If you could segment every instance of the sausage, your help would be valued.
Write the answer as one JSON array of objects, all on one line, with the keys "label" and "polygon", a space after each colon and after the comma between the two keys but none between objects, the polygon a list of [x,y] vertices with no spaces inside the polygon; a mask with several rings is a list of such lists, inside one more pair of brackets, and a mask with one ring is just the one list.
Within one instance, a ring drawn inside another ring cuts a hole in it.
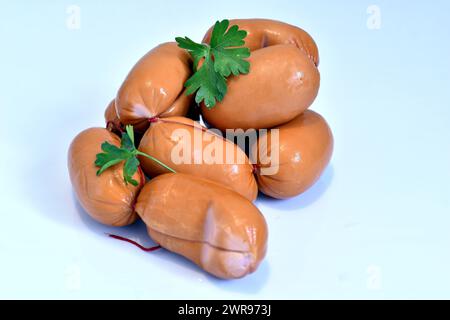
[{"label": "sausage", "polygon": [[[238,25],[240,29],[247,31],[247,36],[245,39],[245,46],[254,51],[265,47],[282,44],[290,44],[295,46],[302,50],[314,63],[317,67],[319,64],[319,55],[317,46],[312,37],[306,32],[300,28],[289,24],[278,21],[266,19],[234,19],[230,21],[230,26],[234,25]],[[203,42],[209,44],[213,27],[211,27],[204,37]]]},{"label": "sausage", "polygon": [[108,105],[105,111],[104,116],[106,124],[107,129],[108,129],[113,132],[118,134],[123,130],[123,126],[116,112],[115,99],[113,99]]},{"label": "sausage", "polygon": [[[123,132],[125,127],[120,120],[116,112],[115,99],[113,99],[109,104],[106,109],[104,114],[106,126],[107,129],[119,135]],[[200,120],[200,114],[199,109],[196,104],[191,104],[187,113],[186,117],[197,121]],[[134,127],[135,135],[135,141],[139,142],[148,126],[146,121],[143,126],[139,127]],[[172,114],[169,112],[161,115],[161,117],[166,117]]]},{"label": "sausage", "polygon": [[[259,190],[265,194],[274,198],[283,199],[296,196],[304,192],[317,181],[328,164],[332,155],[333,147],[333,138],[331,130],[323,117],[315,112],[309,110],[288,123],[280,126],[274,129],[279,129],[279,146],[275,153],[271,146],[272,132],[269,130],[266,135],[260,136],[258,142],[251,146],[250,159],[257,159],[259,169],[256,174]],[[279,160],[271,159],[278,152],[279,154]]]},{"label": "sausage", "polygon": [[259,210],[249,201],[240,195],[214,182],[195,176],[180,173],[160,175],[146,184],[138,197],[136,205],[136,210],[146,225],[150,237],[164,248],[181,255],[192,261],[208,272],[220,278],[240,278],[256,270],[266,252],[268,233],[266,222]]},{"label": "sausage", "polygon": [[90,128],[78,134],[72,142],[69,149],[68,156],[68,166],[70,178],[73,188],[81,205],[90,216],[96,220],[104,224],[114,226],[124,226],[132,223],[136,220],[137,216],[133,208],[134,203],[137,195],[144,183],[144,176],[140,170],[132,177],[137,181],[141,181],[140,185],[135,187],[130,184],[126,185],[123,178],[123,163],[109,168],[103,172],[100,176],[95,175],[98,169],[94,164],[97,154],[101,152],[101,144],[106,141],[116,146],[120,146],[120,140],[118,136],[103,128]]},{"label": "sausage", "polygon": [[[222,184],[239,193],[251,201],[256,199],[258,191],[257,184],[253,174],[253,168],[244,152],[237,145],[210,131],[191,119],[180,117],[160,119],[150,125],[140,143],[139,150],[156,158],[173,169],[177,172],[186,173],[212,180]],[[145,173],[150,176],[155,176],[169,172],[165,168],[144,157],[139,157],[140,162]],[[228,162],[226,156],[230,157]]]},{"label": "sausage", "polygon": [[291,120],[307,109],[314,101],[318,92],[320,81],[320,73],[314,64],[303,51],[292,45],[275,45],[254,51],[248,60],[251,64],[250,71],[247,75],[232,76],[228,78],[228,91],[222,102],[218,102],[214,108],[208,109],[203,103],[201,107],[202,114],[205,120],[209,125],[222,130],[230,128],[240,128],[245,130],[251,128],[257,129],[274,127]]},{"label": "sausage", "polygon": [[159,117],[178,116],[187,114],[192,101],[192,95],[188,96],[185,93],[184,84],[191,75],[191,58],[188,52],[178,47],[175,42],[168,42],[160,45],[153,49],[138,61],[127,76],[119,90],[116,97],[116,110],[121,122],[125,125],[129,124],[134,125],[137,131],[145,131],[149,124],[147,120],[154,117]]}]

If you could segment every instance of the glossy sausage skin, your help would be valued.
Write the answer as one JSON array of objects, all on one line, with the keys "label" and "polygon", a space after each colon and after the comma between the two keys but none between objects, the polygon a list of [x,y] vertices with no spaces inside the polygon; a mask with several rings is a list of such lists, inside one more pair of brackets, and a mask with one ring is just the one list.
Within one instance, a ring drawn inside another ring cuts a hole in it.
[{"label": "glossy sausage skin", "polygon": [[[125,130],[125,126],[121,122],[116,112],[115,99],[113,99],[108,105],[105,111],[104,115],[106,127],[109,130],[119,135]],[[149,123],[145,122],[142,124],[134,127],[135,135],[135,141],[139,142],[148,127]],[[192,104],[189,109],[185,117],[198,121],[200,118],[200,114],[198,106],[194,104]],[[165,113],[161,116],[162,118],[167,117],[171,115],[170,111],[169,113]]]},{"label": "glossy sausage skin", "polygon": [[108,105],[105,111],[104,116],[107,129],[114,132],[118,134],[120,133],[120,130],[123,130],[123,126],[116,112],[115,99],[113,99]]},{"label": "glossy sausage skin", "polygon": [[126,185],[123,178],[123,163],[110,168],[105,171],[99,176],[95,175],[98,169],[95,165],[96,154],[101,152],[101,144],[106,141],[116,146],[120,146],[120,140],[118,136],[103,128],[90,128],[77,135],[70,146],[68,156],[68,166],[71,182],[74,190],[81,205],[90,216],[96,220],[104,224],[114,226],[124,226],[132,223],[136,220],[137,216],[134,211],[133,207],[137,194],[143,185],[144,177],[141,172],[137,172],[133,178],[137,181],[143,181],[137,188],[130,184]]},{"label": "glossy sausage skin", "polygon": [[[317,67],[319,63],[319,55],[317,46],[312,37],[302,29],[292,25],[278,21],[266,19],[234,19],[230,21],[230,26],[234,25],[238,25],[240,29],[247,31],[247,36],[245,39],[245,46],[254,51],[265,47],[282,44],[290,44],[295,46],[302,50],[314,63]],[[213,26],[211,27],[206,34],[203,40],[204,43],[209,43]]]},{"label": "glossy sausage skin", "polygon": [[203,117],[210,126],[223,130],[230,128],[253,129],[270,128],[288,122],[300,114],[312,104],[317,95],[320,81],[320,74],[313,62],[306,56],[304,52],[291,45],[276,45],[254,51],[249,59],[251,65],[249,75],[231,76],[228,80],[228,92],[222,102],[217,103],[215,107],[209,110],[203,104],[201,108]]},{"label": "glossy sausage skin", "polygon": [[179,48],[176,43],[172,42],[162,44],[153,49],[140,59],[130,72],[118,92],[116,99],[116,108],[117,114],[121,122],[125,125],[130,124],[134,125],[137,130],[144,131],[148,126],[148,119],[154,117],[183,116],[187,114],[192,101],[192,95],[187,97],[184,93],[184,84],[191,75],[191,59],[189,53],[185,50]]},{"label": "glossy sausage skin", "polygon": [[[232,189],[252,201],[256,199],[258,191],[257,184],[253,174],[253,168],[244,152],[235,144],[207,130],[198,123],[190,119],[182,117],[172,117],[159,120],[151,125],[140,142],[139,150],[156,158],[173,169],[177,172],[186,173],[212,180]],[[144,157],[139,157],[145,173],[150,176],[156,176],[169,171],[156,163]],[[190,148],[185,148],[187,155],[184,161],[175,160],[172,154],[185,156],[181,147],[190,145]],[[215,162],[207,155],[214,154],[211,150],[222,150],[223,157],[218,157]],[[226,158],[227,148],[236,156],[227,163]],[[195,133],[200,139],[200,143],[195,142]],[[195,156],[203,155],[196,161]]]},{"label": "glossy sausage skin", "polygon": [[191,175],[178,173],[174,174],[165,174],[151,180],[145,186],[140,193],[135,209],[146,224],[150,237],[164,248],[181,255],[192,261],[208,272],[220,278],[228,279],[233,278],[240,278],[256,270],[266,252],[268,234],[266,222],[259,210],[248,200],[236,193],[214,182]]},{"label": "glossy sausage skin", "polygon": [[[273,175],[261,175],[261,169],[257,175],[257,179],[260,191],[271,197],[282,199],[296,196],[304,192],[318,180],[330,161],[333,149],[333,137],[330,129],[324,118],[317,113],[309,110],[288,123],[276,128],[279,129],[279,162],[273,161],[271,163],[261,164],[261,158],[257,154],[257,144],[264,149],[262,141],[256,144],[251,148],[251,159],[258,159],[258,165],[265,168],[272,167],[279,165],[278,172]],[[272,153],[269,142],[266,154],[271,155]],[[270,131],[268,131],[268,141],[271,141]],[[260,136],[260,141],[265,140]]]}]

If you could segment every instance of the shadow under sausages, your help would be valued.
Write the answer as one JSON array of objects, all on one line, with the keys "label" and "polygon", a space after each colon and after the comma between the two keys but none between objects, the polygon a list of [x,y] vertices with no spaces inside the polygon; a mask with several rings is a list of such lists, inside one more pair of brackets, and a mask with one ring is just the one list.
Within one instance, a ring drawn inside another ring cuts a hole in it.
[{"label": "shadow under sausages", "polygon": [[255,272],[245,277],[240,279],[228,280],[218,279],[212,276],[207,275],[211,278],[210,280],[214,285],[219,287],[227,291],[239,293],[254,294],[258,293],[266,284],[270,274],[270,269],[269,264],[267,260],[263,260]]},{"label": "shadow under sausages", "polygon": [[321,198],[321,197],[327,190],[331,184],[334,176],[334,169],[331,163],[325,170],[322,175],[316,183],[304,193],[298,196],[289,199],[285,199],[281,200],[272,198],[260,192],[257,201],[257,205],[261,205],[279,210],[287,211],[291,211],[305,208],[311,205],[315,202]]},{"label": "shadow under sausages", "polygon": [[[198,272],[199,268],[188,260],[183,258],[182,259],[178,259],[176,254],[171,254],[166,250],[162,248],[156,251],[146,252],[131,244],[120,241],[120,240],[109,238],[108,234],[112,234],[124,237],[135,241],[145,247],[153,247],[157,245],[150,237],[147,232],[146,224],[140,219],[130,225],[121,227],[116,227],[104,225],[90,217],[88,213],[84,209],[77,200],[75,193],[72,194],[75,202],[75,206],[82,222],[88,229],[99,236],[108,237],[114,245],[114,242],[121,242],[131,250],[135,250],[138,255],[149,255],[149,257],[159,259],[173,261],[189,270]],[[150,260],[149,263],[153,263]]]},{"label": "shadow under sausages", "polygon": [[72,187],[70,183],[68,172],[65,159],[58,158],[51,154],[43,154],[21,172],[25,181],[29,181],[24,186],[23,192],[27,195],[25,200],[31,203],[41,215],[48,219],[66,226],[72,227],[75,225],[76,213],[73,209],[72,202],[77,203],[78,201],[72,199]]},{"label": "shadow under sausages", "polygon": [[[185,278],[190,278],[196,281],[209,283],[217,287],[222,290],[232,292],[247,294],[256,294],[264,287],[269,277],[269,267],[267,261],[263,261],[259,267],[255,272],[240,279],[220,279],[206,272],[194,263],[180,255],[176,254],[164,249],[156,251],[154,258],[160,260],[165,264],[165,268],[176,274],[183,274]],[[186,298],[190,298],[188,294]]]},{"label": "shadow under sausages", "polygon": [[[75,192],[72,192],[73,200],[75,204],[76,211],[78,212],[81,222],[85,225],[87,229],[98,235],[107,237],[107,234],[111,234],[118,235],[131,239],[147,247],[155,246],[155,243],[147,236],[145,224],[140,220],[138,220],[132,224],[127,226],[119,227],[108,226],[98,222],[89,215],[80,204],[77,199]],[[111,237],[111,241],[119,241],[112,238]]]},{"label": "shadow under sausages", "polygon": [[[131,244],[129,244],[131,250],[136,250],[136,254],[140,254],[149,255],[149,264],[151,264],[156,260],[160,260],[164,264],[166,269],[178,274],[183,274],[186,278],[196,279],[203,282],[208,282],[227,291],[246,293],[252,294],[259,292],[266,282],[269,274],[269,269],[267,261],[262,262],[257,271],[250,275],[242,279],[230,280],[225,280],[217,278],[204,271],[194,263],[184,257],[162,248],[159,250],[151,252],[144,252]],[[76,209],[83,224],[91,231],[101,236],[108,234],[114,234],[131,239],[146,247],[152,247],[157,245],[148,235],[145,223],[140,219],[130,225],[123,227],[113,227],[104,225],[91,218],[78,202],[74,191],[72,194]],[[119,241],[112,238],[111,241]]]}]

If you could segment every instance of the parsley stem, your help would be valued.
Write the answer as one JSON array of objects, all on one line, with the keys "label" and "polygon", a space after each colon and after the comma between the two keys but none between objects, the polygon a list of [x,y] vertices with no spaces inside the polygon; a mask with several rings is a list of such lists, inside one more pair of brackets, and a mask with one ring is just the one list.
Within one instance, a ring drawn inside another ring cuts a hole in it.
[{"label": "parsley stem", "polygon": [[174,173],[176,173],[176,171],[171,168],[163,163],[157,159],[145,153],[141,152],[137,150],[137,154],[148,158],[152,160],[168,170]]}]

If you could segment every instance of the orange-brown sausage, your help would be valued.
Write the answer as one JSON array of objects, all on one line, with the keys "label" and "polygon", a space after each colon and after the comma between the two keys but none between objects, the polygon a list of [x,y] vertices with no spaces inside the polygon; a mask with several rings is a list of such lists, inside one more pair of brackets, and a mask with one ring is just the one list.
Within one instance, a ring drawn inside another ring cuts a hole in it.
[{"label": "orange-brown sausage", "polygon": [[214,182],[194,176],[179,173],[162,175],[152,180],[145,185],[140,194],[136,206],[136,210],[147,226],[150,237],[164,248],[181,255],[192,261],[208,272],[220,278],[240,278],[256,270],[266,252],[268,234],[266,222],[258,209],[248,200],[236,193]]},{"label": "orange-brown sausage", "polygon": [[[234,25],[238,25],[240,29],[247,31],[247,36],[245,39],[245,46],[254,51],[265,47],[282,44],[290,44],[295,46],[302,50],[314,63],[317,67],[319,63],[319,57],[317,45],[309,34],[300,28],[289,24],[278,21],[266,19],[234,19],[230,21],[230,26]],[[209,43],[213,26],[211,27],[206,34],[203,40],[204,43]]]},{"label": "orange-brown sausage", "polygon": [[[259,141],[252,146],[250,155],[251,159],[258,159],[258,165],[260,168],[257,174],[257,179],[260,191],[272,197],[282,199],[292,197],[301,194],[314,184],[319,178],[329,162],[333,151],[333,138],[332,133],[324,118],[314,111],[309,110],[288,123],[274,129],[279,129],[279,145],[271,146],[272,136],[272,132],[268,131],[267,135],[260,136]],[[269,173],[272,171],[277,173],[264,175],[264,172]],[[279,152],[279,158],[277,161],[275,154]],[[278,148],[275,153],[273,147]]]},{"label": "orange-brown sausage", "polygon": [[114,98],[108,105],[105,111],[104,116],[106,124],[106,128],[118,134],[122,129],[123,131],[123,126],[121,123],[116,111],[115,100]]},{"label": "orange-brown sausage", "polygon": [[[116,112],[115,99],[113,99],[108,105],[106,109],[104,114],[106,126],[109,130],[117,134],[119,134],[126,128],[121,122]],[[200,118],[200,114],[198,106],[192,103],[185,117],[198,121]],[[136,140],[140,140],[140,139],[149,125],[144,121],[144,126],[138,127],[140,126],[134,128],[137,135],[135,137]],[[171,111],[160,115],[160,117],[168,117],[171,115]],[[173,111],[176,109],[172,109],[172,113]]]},{"label": "orange-brown sausage", "polygon": [[68,165],[71,182],[78,199],[80,203],[90,216],[101,223],[113,226],[124,226],[130,224],[136,220],[137,216],[134,211],[133,206],[137,194],[142,187],[144,182],[144,175],[139,171],[132,177],[137,181],[141,181],[140,185],[135,187],[130,184],[126,185],[123,176],[123,163],[107,169],[99,176],[95,175],[98,169],[94,164],[97,154],[101,152],[101,144],[106,141],[116,146],[120,146],[120,138],[106,129],[100,128],[90,128],[77,135],[71,144],[68,155]]},{"label": "orange-brown sausage", "polygon": [[231,76],[228,80],[228,92],[222,102],[218,102],[214,108],[208,110],[204,104],[201,108],[203,116],[207,123],[213,127],[223,130],[230,128],[253,129],[270,128],[288,122],[300,114],[312,104],[317,95],[320,81],[320,73],[314,64],[303,51],[292,45],[276,45],[254,51],[249,59],[251,65],[249,75]]},{"label": "orange-brown sausage", "polygon": [[[253,173],[253,168],[244,152],[235,144],[208,130],[193,120],[182,117],[172,117],[158,120],[151,125],[140,142],[139,150],[156,158],[173,169],[177,172],[186,173],[216,181],[237,192],[252,201],[256,199],[258,191],[257,185]],[[150,176],[155,176],[169,171],[156,163],[144,157],[139,157],[145,173]],[[198,137],[197,142],[194,140]]]},{"label": "orange-brown sausage", "polygon": [[187,51],[179,48],[176,43],[172,42],[162,44],[153,49],[140,59],[130,72],[118,92],[116,99],[116,108],[117,114],[121,122],[125,125],[129,124],[134,125],[136,130],[143,131],[149,126],[147,120],[154,117],[183,116],[187,113],[192,101],[192,95],[187,97],[184,93],[184,84],[191,75],[191,58]]}]

